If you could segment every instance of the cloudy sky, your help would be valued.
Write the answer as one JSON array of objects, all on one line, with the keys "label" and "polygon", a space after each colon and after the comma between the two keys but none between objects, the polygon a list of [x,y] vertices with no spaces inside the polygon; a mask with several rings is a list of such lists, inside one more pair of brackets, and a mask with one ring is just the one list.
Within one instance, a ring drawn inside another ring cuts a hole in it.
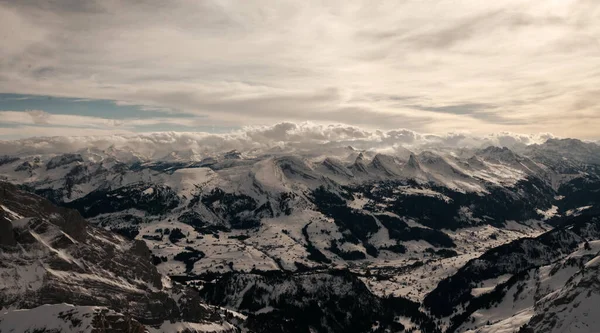
[{"label": "cloudy sky", "polygon": [[346,124],[370,130],[408,129],[424,133],[548,133],[563,137],[600,140],[600,2],[596,0],[514,0],[492,1],[467,0],[295,1],[156,1],[0,0],[0,140],[36,136],[128,134],[166,131],[224,133],[242,128],[280,123]]}]

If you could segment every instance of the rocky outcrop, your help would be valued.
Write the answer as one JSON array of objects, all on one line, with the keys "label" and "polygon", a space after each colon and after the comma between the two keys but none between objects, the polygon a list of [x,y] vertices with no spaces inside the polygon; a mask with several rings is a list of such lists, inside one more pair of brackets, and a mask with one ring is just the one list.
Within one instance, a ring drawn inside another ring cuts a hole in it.
[{"label": "rocky outcrop", "polygon": [[83,157],[79,154],[63,154],[50,159],[46,165],[47,170],[55,169],[56,168],[76,162],[83,162]]},{"label": "rocky outcrop", "polygon": [[19,190],[16,186],[5,182],[0,182],[0,202],[14,214],[24,217],[35,217],[50,221],[71,237],[79,241],[85,241],[88,236],[86,232],[87,223],[79,213],[73,210],[57,206],[42,197]]},{"label": "rocky outcrop", "polygon": [[[203,304],[195,291],[177,284],[172,284],[169,279],[160,275],[150,260],[150,251],[143,241],[132,242],[109,232],[90,226],[77,211],[56,207],[41,197],[22,191],[7,183],[0,183],[0,202],[1,206],[0,225],[2,236],[0,240],[0,308],[32,309],[47,304],[67,303],[82,306],[105,307],[148,325],[160,325],[166,321],[206,322],[223,321],[218,313]],[[124,323],[116,330],[116,315],[111,312],[96,311],[93,332],[137,332],[142,329],[131,320],[123,317]],[[112,330],[103,330],[112,321]]]},{"label": "rocky outcrop", "polygon": [[16,241],[14,237],[13,231],[12,224],[8,219],[0,217],[0,247],[7,247],[14,246],[16,245]]},{"label": "rocky outcrop", "polygon": [[592,332],[597,330],[597,319],[600,312],[598,305],[600,302],[600,258],[597,254],[591,260],[581,263],[581,269],[571,276],[562,287],[540,299],[534,306],[535,312],[528,324],[524,326],[520,332],[546,332],[550,333],[569,332]]}]

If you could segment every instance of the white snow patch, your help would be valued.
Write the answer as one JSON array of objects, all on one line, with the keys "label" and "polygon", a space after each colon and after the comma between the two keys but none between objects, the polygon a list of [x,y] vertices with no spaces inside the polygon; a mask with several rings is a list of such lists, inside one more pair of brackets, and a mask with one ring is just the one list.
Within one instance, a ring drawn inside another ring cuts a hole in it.
[{"label": "white snow patch", "polygon": [[229,332],[234,330],[235,328],[233,325],[227,322],[218,323],[214,322],[195,323],[187,322],[164,322],[159,328],[155,328],[149,327],[147,328],[150,333],[169,333],[192,332],[196,332],[200,333],[204,332],[208,333]]},{"label": "white snow patch", "polygon": [[367,205],[365,204],[369,203],[369,199],[362,197],[356,197],[355,199],[349,202],[348,201],[348,206],[355,209],[363,209],[364,205]]},{"label": "white snow patch", "polygon": [[152,195],[154,192],[154,188],[152,187],[150,187],[148,188],[142,192],[142,194],[147,195]]},{"label": "white snow patch", "polygon": [[579,207],[575,209],[572,209],[565,212],[566,217],[567,216],[570,216],[575,215],[575,216],[579,215],[582,211],[589,209],[594,206],[588,205],[590,206],[585,206]]},{"label": "white snow patch", "polygon": [[552,207],[547,210],[536,209],[536,211],[539,215],[543,217],[543,220],[547,220],[557,215],[558,209],[558,207],[554,205]]},{"label": "white snow patch", "polygon": [[415,188],[407,186],[399,186],[395,192],[396,193],[400,193],[406,195],[424,196],[433,197],[442,200],[446,202],[450,202],[453,200],[447,196],[442,194],[442,193],[437,192],[430,189],[423,189]]},{"label": "white snow patch", "polygon": [[18,220],[24,218],[21,215],[11,210],[5,206],[0,204],[0,208],[6,212],[7,212],[11,219],[12,220]]},{"label": "white snow patch", "polygon": [[529,321],[534,314],[534,311],[532,307],[530,307],[515,314],[515,315],[492,324],[477,328],[476,330],[470,330],[464,332],[466,333],[517,333],[521,326],[529,322]]},{"label": "white snow patch", "polygon": [[496,278],[485,280],[481,282],[479,287],[475,288],[472,289],[471,294],[476,297],[486,293],[488,293],[492,291],[496,288],[496,286],[505,282],[513,276],[510,274],[506,274],[500,276]]},{"label": "white snow patch", "polygon": [[[32,309],[23,309],[7,311],[0,314],[0,332],[29,332],[46,331],[71,333],[80,332],[91,333],[94,329],[92,322],[94,318],[93,313],[107,308],[90,306],[75,306],[67,304],[55,304],[51,305],[45,305]],[[61,318],[61,314],[71,314],[73,319],[77,319],[82,322],[76,324],[67,317]]]}]

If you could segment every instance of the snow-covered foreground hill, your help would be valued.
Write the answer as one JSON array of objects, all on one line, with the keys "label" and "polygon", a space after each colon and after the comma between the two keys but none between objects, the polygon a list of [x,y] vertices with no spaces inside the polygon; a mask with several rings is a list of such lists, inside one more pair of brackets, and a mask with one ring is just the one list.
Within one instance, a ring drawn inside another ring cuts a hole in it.
[{"label": "snow-covered foreground hill", "polygon": [[225,320],[226,311],[204,304],[193,289],[173,283],[168,277],[161,275],[151,263],[149,249],[143,241],[129,241],[120,236],[91,226],[75,211],[55,206],[43,198],[19,190],[14,186],[0,181],[0,332],[142,332],[146,329],[154,329],[158,332],[176,332],[176,330],[161,330],[162,326],[177,322],[183,327],[189,326],[210,327],[205,330],[190,330],[190,332],[214,332],[218,326],[222,332],[235,332],[237,328]]},{"label": "snow-covered foreground hill", "polygon": [[[173,151],[161,157],[147,158],[128,149],[88,149],[62,154],[32,154],[26,150],[0,158],[0,178],[51,200],[54,204],[76,210],[99,230],[91,227],[82,240],[70,235],[71,222],[56,227],[51,216],[28,216],[0,201],[0,214],[12,223],[12,230],[28,230],[36,244],[35,250],[9,254],[11,265],[6,271],[20,273],[22,279],[4,289],[14,308],[34,308],[47,302],[23,302],[31,294],[39,295],[40,284],[52,282],[53,288],[68,282],[83,289],[113,290],[115,294],[135,294],[138,289],[160,293],[166,288],[164,275],[200,290],[202,300],[220,308],[209,308],[223,316],[226,307],[245,316],[222,324],[223,330],[237,326],[255,331],[303,332],[308,331],[347,332],[419,330],[423,332],[453,331],[504,332],[550,327],[544,311],[567,312],[555,304],[591,281],[577,280],[575,268],[553,268],[560,261],[593,260],[578,250],[587,244],[595,249],[595,214],[600,207],[600,146],[579,141],[552,139],[543,144],[522,147],[516,152],[506,148],[408,150],[398,146],[389,154],[349,146],[303,151],[281,149],[203,154],[193,151]],[[115,257],[106,264],[137,267],[119,256],[132,260],[127,250],[147,248],[152,252],[147,275],[141,278],[129,269],[114,276],[113,271],[81,256],[103,249],[102,244],[112,244],[102,255]],[[69,297],[51,300],[81,306],[104,306],[119,313],[119,302],[106,300],[98,303],[72,302]],[[573,277],[572,289],[559,289],[548,271],[559,271],[560,281]],[[568,223],[588,223],[589,230],[566,232]],[[150,322],[155,329],[168,320],[190,322],[188,317],[166,318]],[[39,263],[51,257],[64,271]],[[133,318],[147,325],[146,308]],[[564,238],[559,243],[545,244],[554,234]],[[513,295],[534,295],[522,301],[505,290],[514,287]],[[339,306],[340,302],[354,302],[354,307]],[[78,248],[73,254],[60,246]],[[82,314],[101,310],[81,309]]]}]

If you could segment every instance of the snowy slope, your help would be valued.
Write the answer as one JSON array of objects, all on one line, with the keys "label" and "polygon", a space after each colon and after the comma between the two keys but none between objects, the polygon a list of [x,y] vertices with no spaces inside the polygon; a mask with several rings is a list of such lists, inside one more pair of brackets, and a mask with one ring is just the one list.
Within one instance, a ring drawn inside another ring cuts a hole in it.
[{"label": "snowy slope", "polygon": [[0,311],[0,332],[52,332],[75,333],[93,333],[102,330],[108,331],[137,332],[144,332],[145,328],[138,322],[122,314],[113,311],[105,307],[83,306],[75,306],[68,304],[55,304],[51,305],[44,305],[31,309]]},{"label": "snowy slope", "polygon": [[[149,326],[159,326],[166,321],[221,325],[224,331],[235,331],[234,327],[225,323],[217,310],[203,304],[195,291],[171,282],[169,278],[161,275],[150,261],[150,251],[143,241],[130,241],[109,232],[90,226],[77,212],[55,206],[43,198],[21,191],[12,185],[0,181],[0,224],[3,236],[0,240],[0,308],[6,312],[0,320],[0,331],[24,332],[29,328],[32,332],[39,329],[92,332],[97,325],[129,325],[127,329],[136,332],[141,330],[139,322]],[[36,316],[37,321],[22,321],[27,316]],[[79,305],[74,307],[70,305],[45,306],[43,305],[65,303]]]},{"label": "snowy slope", "polygon": [[590,241],[600,237],[600,220],[597,215],[587,215],[568,219],[565,225],[534,238],[517,240],[510,243],[488,251],[478,258],[470,261],[451,276],[445,279],[430,293],[426,296],[424,304],[429,307],[432,313],[442,318],[448,328],[446,332],[593,332],[593,322],[586,319],[599,311],[593,299],[596,289],[593,285],[598,276],[596,265],[600,244],[598,240]]}]

